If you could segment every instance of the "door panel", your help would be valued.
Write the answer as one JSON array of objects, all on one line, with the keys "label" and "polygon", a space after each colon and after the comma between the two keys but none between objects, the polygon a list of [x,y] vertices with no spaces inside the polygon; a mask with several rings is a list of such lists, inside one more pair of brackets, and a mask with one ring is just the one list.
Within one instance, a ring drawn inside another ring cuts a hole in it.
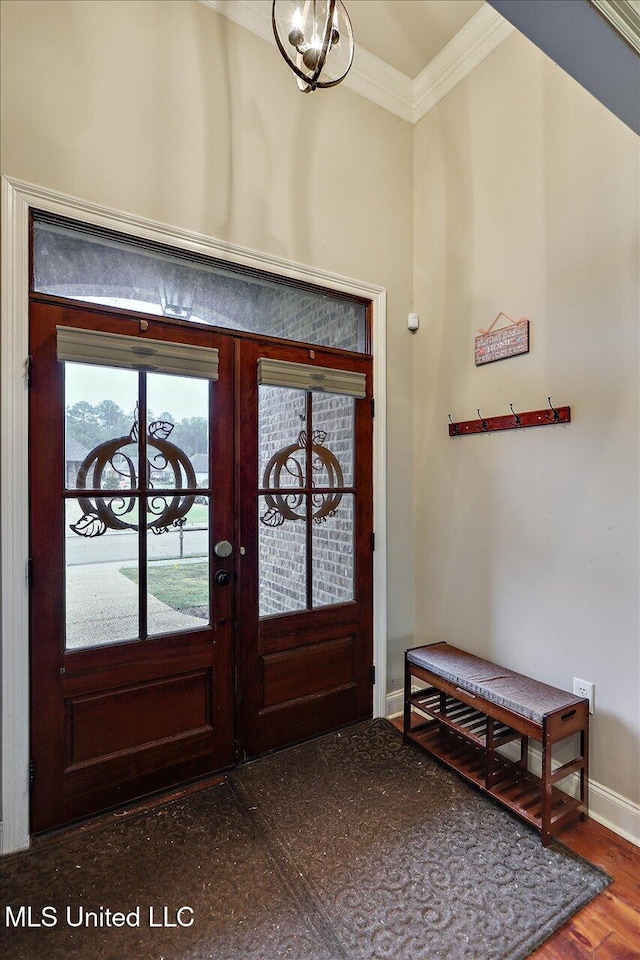
[{"label": "door panel", "polygon": [[353,684],[353,653],[354,635],[301,646],[278,653],[262,655],[264,696],[264,708],[285,704],[291,700],[291,675],[296,677],[295,695],[298,699],[332,690],[340,689]]},{"label": "door panel", "polygon": [[[372,609],[372,469],[371,358],[349,358],[327,351],[244,343],[238,346],[243,402],[239,410],[240,542],[244,548],[239,572],[243,611],[240,645],[241,739],[244,755],[253,756],[372,714]],[[311,390],[257,384],[259,361],[263,358],[366,374],[368,392],[363,399]]]},{"label": "door panel", "polygon": [[[175,739],[193,732],[201,733],[212,729],[210,694],[211,681],[209,669],[154,681],[67,699],[67,723],[68,769],[78,764],[135,750],[159,740]],[[124,727],[120,721],[125,714],[130,720]]]},{"label": "door panel", "polygon": [[[137,321],[91,310],[35,303],[31,307],[32,384],[30,402],[32,609],[32,756],[34,763],[32,826],[36,832],[123,801],[231,765],[235,757],[233,698],[233,586],[218,586],[213,577],[222,563],[210,550],[214,540],[233,537],[233,342],[201,331],[188,331],[188,343],[219,349],[219,381],[57,361],[56,330],[58,326],[100,330],[131,337],[137,333]],[[151,321],[141,338],[183,342],[184,331]],[[196,440],[187,438],[188,428],[206,423]],[[233,556],[223,563],[233,570]]]}]

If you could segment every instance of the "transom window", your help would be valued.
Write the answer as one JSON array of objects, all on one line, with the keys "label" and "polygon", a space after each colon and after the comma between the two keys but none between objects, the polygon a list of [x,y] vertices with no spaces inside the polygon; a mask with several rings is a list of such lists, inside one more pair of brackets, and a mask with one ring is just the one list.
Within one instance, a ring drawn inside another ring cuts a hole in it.
[{"label": "transom window", "polygon": [[353,297],[297,284],[289,279],[254,272],[209,258],[59,219],[35,211],[33,218],[33,292],[120,308],[190,323],[197,323],[356,352],[368,352],[367,304]]}]

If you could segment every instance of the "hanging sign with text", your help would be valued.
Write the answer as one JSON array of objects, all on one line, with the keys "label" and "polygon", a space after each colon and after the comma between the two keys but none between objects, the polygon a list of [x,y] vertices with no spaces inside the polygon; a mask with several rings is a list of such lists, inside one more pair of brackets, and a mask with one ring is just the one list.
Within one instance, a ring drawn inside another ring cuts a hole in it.
[{"label": "hanging sign with text", "polygon": [[[513,320],[501,311],[496,317],[487,331],[480,330],[480,336],[475,337],[475,364],[478,366],[529,352],[529,321],[526,317],[517,321]],[[497,329],[493,329],[496,323],[502,316],[509,321],[509,325]]]}]

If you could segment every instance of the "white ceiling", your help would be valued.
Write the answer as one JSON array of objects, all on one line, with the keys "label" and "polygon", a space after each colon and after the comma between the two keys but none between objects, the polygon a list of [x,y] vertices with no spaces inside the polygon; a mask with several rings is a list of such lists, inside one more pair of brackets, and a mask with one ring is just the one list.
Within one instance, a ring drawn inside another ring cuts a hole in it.
[{"label": "white ceiling", "polygon": [[[416,123],[514,31],[514,27],[483,0],[345,0],[353,26],[356,48],[353,66],[344,81],[344,86],[409,122]],[[198,0],[204,5],[275,45],[271,23],[271,0]]]},{"label": "white ceiling", "polygon": [[401,72],[413,79],[422,71],[454,36],[484,5],[484,0],[346,0],[346,7],[352,23],[357,46],[366,49]]}]

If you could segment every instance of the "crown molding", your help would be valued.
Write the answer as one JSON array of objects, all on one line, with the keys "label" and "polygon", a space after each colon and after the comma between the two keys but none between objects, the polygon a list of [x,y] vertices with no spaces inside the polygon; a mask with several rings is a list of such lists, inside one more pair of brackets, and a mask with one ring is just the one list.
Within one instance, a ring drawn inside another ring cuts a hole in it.
[{"label": "crown molding", "polygon": [[247,29],[264,40],[275,45],[271,23],[271,4],[262,0],[198,0],[201,4],[218,13],[237,24]]},{"label": "crown molding", "polygon": [[474,15],[420,73],[414,80],[413,101],[413,123],[417,123],[465,78],[511,34],[516,28],[487,4]]},{"label": "crown molding", "polygon": [[[342,85],[405,121],[414,124],[421,119],[516,29],[490,6],[486,3],[436,56],[414,80],[362,47],[356,46],[353,65]],[[271,3],[266,0],[198,0],[201,4],[250,31],[262,39],[275,45],[271,24]]]},{"label": "crown molding", "polygon": [[356,44],[353,65],[342,84],[349,89],[409,123],[414,123],[414,81],[400,71],[367,50]]},{"label": "crown molding", "polygon": [[640,54],[640,0],[587,0],[610,25],[632,48],[636,53]]}]

